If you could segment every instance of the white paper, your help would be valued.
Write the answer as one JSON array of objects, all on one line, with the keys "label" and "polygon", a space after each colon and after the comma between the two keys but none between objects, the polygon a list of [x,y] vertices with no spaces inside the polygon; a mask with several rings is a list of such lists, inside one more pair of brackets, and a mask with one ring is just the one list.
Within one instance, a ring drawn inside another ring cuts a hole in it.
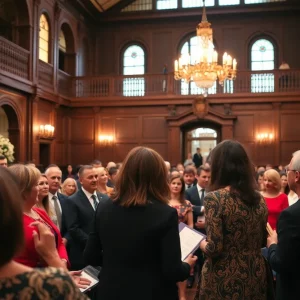
[{"label": "white paper", "polygon": [[199,235],[200,234],[196,232],[187,227],[185,227],[179,232],[180,237],[181,253],[181,257],[182,261],[190,254],[191,254],[197,245],[199,245],[201,241],[203,238],[203,236]]},{"label": "white paper", "polygon": [[87,288],[80,288],[80,291],[83,292],[91,288],[99,282],[100,281],[92,277],[87,273],[83,270],[80,277],[88,279],[92,282],[91,283]]}]

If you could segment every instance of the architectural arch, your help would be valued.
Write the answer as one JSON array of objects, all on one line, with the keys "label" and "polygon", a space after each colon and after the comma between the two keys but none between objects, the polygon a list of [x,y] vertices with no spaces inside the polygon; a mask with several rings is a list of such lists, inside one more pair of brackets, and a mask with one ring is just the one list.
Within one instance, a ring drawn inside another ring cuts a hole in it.
[{"label": "architectural arch", "polygon": [[27,0],[5,0],[1,2],[0,19],[0,35],[27,50],[30,50],[30,29],[31,21],[30,12]]},{"label": "architectural arch", "polygon": [[253,44],[257,41],[261,39],[265,39],[269,41],[273,44],[274,50],[274,68],[277,68],[278,64],[279,51],[278,42],[275,36],[270,32],[255,32],[250,36],[246,42],[246,53],[248,69],[251,70],[251,51]]},{"label": "architectural arch", "polygon": [[86,36],[82,38],[81,49],[81,56],[80,54],[81,59],[80,63],[81,67],[80,73],[81,71],[81,76],[88,76],[90,73],[90,67],[91,69],[90,60],[90,47],[88,38]]},{"label": "architectural arch", "polygon": [[14,146],[14,152],[15,162],[17,162],[21,160],[21,156],[20,147],[22,144],[22,140],[24,140],[23,136],[24,132],[21,128],[22,124],[23,124],[22,115],[19,109],[16,105],[14,100],[9,97],[5,95],[1,97],[0,98],[0,106],[4,111],[7,117],[8,121],[8,136],[10,141]]},{"label": "architectural arch", "polygon": [[218,131],[219,135],[218,142],[219,142],[225,139],[233,139],[233,130],[234,122],[237,117],[233,115],[226,115],[215,111],[208,107],[208,103],[206,101],[204,109],[201,108],[201,112],[197,112],[196,106],[194,103],[194,109],[187,110],[187,111],[179,115],[175,116],[170,116],[166,118],[168,126],[168,146],[170,147],[168,150],[170,157],[168,158],[172,165],[184,160],[185,159],[184,155],[183,146],[184,140],[183,135],[184,131],[192,128],[201,127],[206,127],[214,129]]},{"label": "architectural arch", "polygon": [[59,45],[61,45],[61,39],[64,38],[65,40],[65,48],[59,47],[59,69],[73,76],[76,75],[76,53],[75,40],[74,35],[70,26],[68,23],[64,22],[60,27],[59,34]]},{"label": "architectural arch", "polygon": [[50,64],[52,63],[51,58],[52,57],[51,52],[52,47],[51,42],[52,41],[51,34],[52,36],[51,29],[51,24],[49,16],[47,12],[45,11],[44,11],[40,14],[39,19],[39,59],[45,62]]},{"label": "architectural arch", "polygon": [[120,56],[119,54],[120,60],[120,74],[123,74],[124,60],[124,54],[127,49],[132,46],[137,46],[141,48],[144,52],[144,73],[146,73],[148,69],[148,49],[144,42],[141,41],[137,39],[138,40],[130,41],[130,42],[128,41],[125,43],[123,45],[120,49]]}]

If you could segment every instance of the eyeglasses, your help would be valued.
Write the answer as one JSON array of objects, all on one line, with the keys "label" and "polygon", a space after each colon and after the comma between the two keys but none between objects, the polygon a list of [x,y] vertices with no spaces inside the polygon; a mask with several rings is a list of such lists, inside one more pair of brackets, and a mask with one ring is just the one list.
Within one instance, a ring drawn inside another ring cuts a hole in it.
[{"label": "eyeglasses", "polygon": [[285,169],[286,173],[287,173],[291,171],[295,172],[299,172],[299,171],[291,169],[293,170],[291,170],[287,168]]}]

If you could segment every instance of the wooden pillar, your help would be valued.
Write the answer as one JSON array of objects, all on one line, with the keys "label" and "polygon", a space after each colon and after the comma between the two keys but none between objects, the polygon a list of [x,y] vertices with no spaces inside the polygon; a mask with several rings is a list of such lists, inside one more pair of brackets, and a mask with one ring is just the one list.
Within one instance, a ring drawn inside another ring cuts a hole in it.
[{"label": "wooden pillar", "polygon": [[273,133],[274,135],[274,165],[279,165],[282,163],[281,160],[280,146],[281,142],[280,143],[281,137],[281,133],[280,118],[281,114],[280,111],[281,107],[281,103],[273,103],[274,123]]},{"label": "wooden pillar", "polygon": [[39,45],[38,41],[39,37],[39,7],[41,3],[41,0],[34,0],[33,11],[33,27],[31,31],[31,44],[30,55],[31,55],[30,59],[30,63],[32,67],[30,77],[35,86],[38,82],[38,77],[39,57],[39,51],[38,47]]},{"label": "wooden pillar", "polygon": [[54,89],[54,93],[57,94],[58,92],[58,74],[59,56],[58,50],[59,48],[59,44],[58,46],[59,38],[58,40],[60,28],[59,27],[59,21],[61,13],[61,8],[57,2],[56,3],[54,9],[54,16],[53,35],[52,33],[53,39],[52,49],[54,49],[53,56],[53,75]]},{"label": "wooden pillar", "polygon": [[35,94],[31,96],[30,103],[30,110],[28,113],[28,123],[31,130],[28,131],[28,144],[31,144],[28,155],[28,160],[32,160],[33,161],[38,165],[40,164],[39,157],[39,140],[38,138],[39,128],[38,107],[39,100],[40,98]]},{"label": "wooden pillar", "polygon": [[229,125],[222,125],[221,134],[221,140],[232,139],[233,139],[233,125],[231,124]]},{"label": "wooden pillar", "polygon": [[174,165],[180,162],[181,162],[182,158],[181,140],[182,141],[181,135],[181,131],[179,126],[171,126],[169,127],[168,136],[168,161],[172,164],[170,165]]}]

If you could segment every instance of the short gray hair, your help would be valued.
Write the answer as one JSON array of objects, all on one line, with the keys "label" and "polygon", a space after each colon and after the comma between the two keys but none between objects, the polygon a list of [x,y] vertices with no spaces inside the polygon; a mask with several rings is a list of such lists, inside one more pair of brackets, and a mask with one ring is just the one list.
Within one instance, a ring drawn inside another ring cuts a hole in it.
[{"label": "short gray hair", "polygon": [[297,171],[300,171],[300,150],[299,150],[295,152],[294,152],[292,156],[293,156],[292,166],[292,170],[293,169]]}]

